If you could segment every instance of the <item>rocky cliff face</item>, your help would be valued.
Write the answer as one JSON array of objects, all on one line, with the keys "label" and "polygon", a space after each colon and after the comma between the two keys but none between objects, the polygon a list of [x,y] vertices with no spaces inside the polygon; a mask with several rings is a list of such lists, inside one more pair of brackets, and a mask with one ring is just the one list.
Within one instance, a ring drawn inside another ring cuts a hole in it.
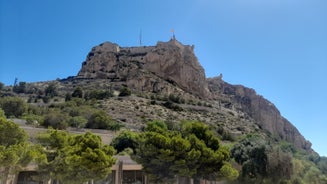
[{"label": "rocky cliff face", "polygon": [[173,39],[168,42],[158,42],[156,46],[142,47],[121,47],[115,43],[106,42],[93,48],[82,65],[82,67],[76,78],[79,79],[104,79],[110,82],[115,82],[122,83],[135,90],[156,93],[162,93],[167,94],[176,93],[176,86],[182,91],[193,95],[199,98],[214,102],[213,104],[219,104],[236,112],[241,112],[252,118],[259,127],[270,134],[270,136],[278,140],[285,140],[294,143],[295,147],[306,150],[310,150],[311,145],[288,120],[283,117],[275,106],[253,90],[240,85],[232,85],[225,82],[219,77],[206,79],[204,70],[198,61],[193,51],[193,46],[184,45]]},{"label": "rocky cliff face", "polygon": [[144,47],[120,47],[116,44],[107,42],[95,47],[92,49],[77,76],[79,78],[107,79],[110,81],[119,82],[125,82],[129,87],[152,92],[159,92],[165,90],[165,85],[159,82],[158,78],[164,79],[166,81],[175,85],[184,90],[194,94],[200,97],[207,97],[209,93],[203,68],[202,67],[194,54],[192,46],[183,45],[176,40],[174,38],[168,42],[158,42],[156,46]]},{"label": "rocky cliff face", "polygon": [[241,85],[232,85],[225,82],[221,78],[216,77],[207,79],[209,86],[209,88],[215,99],[225,99],[225,103],[229,104],[233,104],[232,106],[235,110],[244,112],[254,119],[257,124],[264,130],[268,132],[273,137],[278,140],[285,140],[293,143],[295,147],[306,150],[310,150],[311,146],[311,143],[305,139],[295,127],[286,119],[282,117],[275,105],[270,102],[260,95],[256,94],[255,90],[245,87]]}]

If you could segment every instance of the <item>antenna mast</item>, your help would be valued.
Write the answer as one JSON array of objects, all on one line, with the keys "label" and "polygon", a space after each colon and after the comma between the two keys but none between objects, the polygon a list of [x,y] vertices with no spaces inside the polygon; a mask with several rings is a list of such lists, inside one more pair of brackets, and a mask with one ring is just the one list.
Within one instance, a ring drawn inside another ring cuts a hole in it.
[{"label": "antenna mast", "polygon": [[171,31],[173,35],[172,39],[175,40],[176,40],[175,36],[174,29],[171,29]]},{"label": "antenna mast", "polygon": [[142,45],[142,29],[140,29],[139,39],[139,43],[141,47]]}]

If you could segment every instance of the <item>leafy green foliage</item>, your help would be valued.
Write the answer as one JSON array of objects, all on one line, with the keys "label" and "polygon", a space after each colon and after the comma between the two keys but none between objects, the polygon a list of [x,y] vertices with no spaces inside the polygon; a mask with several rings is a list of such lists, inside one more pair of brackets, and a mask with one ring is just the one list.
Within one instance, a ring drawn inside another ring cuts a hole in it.
[{"label": "leafy green foliage", "polygon": [[290,180],[293,173],[293,168],[292,157],[290,153],[286,153],[282,151],[282,149],[278,147],[274,147],[267,152],[268,163],[267,166],[267,172],[272,181],[276,183],[280,182],[282,180]]},{"label": "leafy green foliage", "polygon": [[292,180],[291,178],[292,183],[301,183],[299,184],[309,183],[318,184],[323,183],[327,183],[327,175],[323,172],[324,170],[319,168],[319,163],[318,161],[318,165],[308,160],[304,159],[293,158],[293,171]]},{"label": "leafy green foliage", "polygon": [[266,168],[268,160],[266,153],[266,145],[265,143],[260,136],[254,135],[250,135],[244,139],[234,146],[234,147],[231,151],[233,157],[237,163],[242,164],[242,180],[253,180],[258,181],[262,178],[267,176],[267,172]]},{"label": "leafy green foliage", "polygon": [[27,110],[27,106],[26,102],[22,99],[18,97],[3,97],[5,98],[0,98],[0,109],[1,107],[4,111],[7,117],[19,117],[23,115]]},{"label": "leafy green foliage", "polygon": [[[181,131],[168,130],[167,126],[165,123],[158,121],[148,123],[148,124],[143,133],[139,136],[136,149],[133,158],[144,166],[145,171],[151,174],[154,181],[157,182],[178,176],[182,176],[199,178],[214,179],[221,177],[226,177],[234,180],[238,175],[238,172],[227,163],[230,158],[229,151],[224,147],[219,144],[219,140],[213,134],[208,127],[201,123],[197,122],[187,122],[182,125]],[[223,167],[223,172],[220,171]]]},{"label": "leafy green foliage", "polygon": [[67,132],[63,131],[55,130],[51,129],[46,133],[40,134],[38,138],[39,142],[45,147],[46,147],[50,148],[50,152],[52,150],[58,151],[57,150],[63,149],[66,145],[67,147],[70,138],[71,138],[69,134]]},{"label": "leafy green foliage", "polygon": [[2,168],[2,172],[0,172],[0,178],[1,183],[5,183],[7,178],[8,174],[13,174],[19,171],[23,167],[34,161],[36,163],[41,163],[46,161],[45,156],[42,149],[39,145],[32,145],[27,142],[27,136],[25,132],[21,129],[14,123],[7,120],[3,118],[0,118],[0,168]]},{"label": "leafy green foliage", "polygon": [[296,150],[293,144],[286,141],[280,141],[279,144],[280,149],[284,152],[286,152],[294,154],[296,153]]},{"label": "leafy green foliage", "polygon": [[0,145],[7,147],[11,145],[15,145],[26,141],[27,139],[27,134],[21,129],[20,129],[18,125],[10,121],[3,118],[0,118]]},{"label": "leafy green foliage", "polygon": [[0,118],[6,118],[5,113],[1,107],[0,110]]},{"label": "leafy green foliage", "polygon": [[113,93],[111,91],[105,90],[94,90],[87,92],[84,97],[87,100],[94,99],[98,100],[102,100],[107,99],[113,96]]},{"label": "leafy green foliage", "polygon": [[131,148],[133,151],[136,148],[137,144],[137,134],[133,132],[129,131],[122,131],[118,136],[113,139],[110,145],[114,147],[117,151],[119,153],[127,149],[127,148]]},{"label": "leafy green foliage", "polygon": [[98,111],[94,113],[93,113],[89,119],[88,120],[87,125],[86,123],[86,128],[99,129],[117,130],[119,130],[121,127],[122,126],[118,123],[113,121],[110,116],[109,116],[103,111]]},{"label": "leafy green foliage", "polygon": [[120,91],[119,96],[123,97],[124,96],[130,96],[131,94],[131,90],[129,88],[125,87],[121,88]]},{"label": "leafy green foliage", "polygon": [[163,106],[169,109],[171,109],[175,111],[183,111],[183,108],[176,104],[170,101],[165,101],[167,102],[162,103]]},{"label": "leafy green foliage", "polygon": [[210,131],[208,126],[204,125],[203,123],[197,122],[185,122],[182,126],[182,130],[183,134],[189,135],[190,134],[194,134],[197,138],[201,140],[210,148],[215,151],[219,149],[219,139]]},{"label": "leafy green foliage", "polygon": [[40,115],[31,114],[27,114],[25,115],[21,118],[26,120],[26,124],[31,125],[37,126],[41,124],[43,124],[44,120],[44,117]]},{"label": "leafy green foliage", "polygon": [[18,144],[11,145],[7,147],[0,145],[0,167],[2,168],[2,172],[0,172],[0,178],[4,184],[9,173],[10,174],[15,174],[19,171],[24,167],[26,167],[29,163],[33,162],[37,164],[38,164],[42,163],[46,161],[46,158],[41,147],[37,145],[32,145],[25,142],[22,142]]},{"label": "leafy green foliage", "polygon": [[320,169],[323,174],[327,174],[327,157],[320,157],[320,159],[318,163],[317,164],[318,168]]},{"label": "leafy green foliage", "polygon": [[236,162],[242,164],[248,160],[250,159],[250,155],[253,149],[258,148],[259,148],[266,145],[266,143],[262,137],[258,135],[248,135],[247,137],[243,139],[237,144],[236,143],[234,147],[231,151],[232,155]]},{"label": "leafy green foliage", "polygon": [[312,183],[314,184],[327,183],[327,176],[322,174],[320,170],[316,167],[314,166],[313,166],[309,167],[309,168],[304,175],[304,180],[303,178],[304,183]]},{"label": "leafy green foliage", "polygon": [[23,117],[25,119],[31,124],[40,125],[47,127],[51,127],[57,129],[65,129],[69,126],[79,128],[93,128],[98,129],[119,130],[122,126],[121,124],[116,122],[105,112],[101,110],[98,110],[96,104],[94,104],[94,101],[89,101],[82,98],[71,98],[70,100],[63,103],[56,103],[50,104],[47,108],[39,107],[31,105],[27,108],[27,111]]},{"label": "leafy green foliage", "polygon": [[220,125],[216,127],[217,133],[221,136],[219,137],[223,140],[232,141],[230,142],[235,142],[235,137],[231,134],[229,130],[226,130],[225,128]]},{"label": "leafy green foliage", "polygon": [[168,127],[167,124],[161,121],[152,121],[151,123],[150,121],[144,129],[146,131],[153,132],[151,131],[156,132],[162,133],[162,134],[167,132],[168,131]]},{"label": "leafy green foliage", "polygon": [[51,98],[58,95],[57,87],[55,83],[52,83],[50,84],[46,87],[44,93],[45,91],[45,95],[48,97],[52,97]]},{"label": "leafy green foliage", "polygon": [[183,102],[184,101],[185,103],[185,100],[182,100],[181,97],[176,95],[176,96],[172,94],[171,93],[168,97],[168,100],[174,102],[174,103],[178,103],[178,104]]},{"label": "leafy green foliage", "polygon": [[52,110],[48,112],[49,113],[45,115],[43,124],[42,125],[46,127],[51,127],[57,129],[66,129],[68,126],[68,115],[59,111],[55,110]]},{"label": "leafy green foliage", "polygon": [[[218,137],[214,135],[212,131],[209,130],[209,127],[199,122],[185,122],[182,126],[182,135],[188,139],[194,148],[199,150],[201,154],[195,166],[197,168],[196,177],[199,178],[203,178],[210,179],[214,180],[220,177],[225,177],[231,179],[235,179],[238,175],[237,171],[233,168],[226,162],[230,160],[230,153],[228,149],[220,144]],[[224,166],[225,173],[219,171]],[[230,173],[226,173],[226,171],[231,171]]]},{"label": "leafy green foliage", "polygon": [[88,132],[82,135],[76,135],[74,136],[62,131],[53,130],[46,134],[41,136],[40,139],[43,145],[48,147],[47,154],[48,152],[48,163],[41,165],[41,168],[46,171],[50,172],[51,176],[65,183],[70,183],[74,184],[81,183],[91,180],[96,180],[105,178],[111,172],[111,166],[115,163],[116,159],[112,157],[115,152],[113,148],[107,145],[103,145],[100,137]]},{"label": "leafy green foliage", "polygon": [[242,165],[242,174],[239,180],[243,183],[256,183],[254,182],[268,183],[326,183],[327,176],[323,173],[323,169],[319,169],[319,164],[315,165],[314,160],[318,163],[320,158],[313,154],[308,158],[296,158],[291,154],[297,154],[298,152],[292,145],[286,142],[281,142],[278,144],[270,145],[263,137],[256,135],[249,135],[238,143],[234,145],[233,149],[231,151],[232,155],[236,162]]},{"label": "leafy green foliage", "polygon": [[[195,157],[200,154],[195,152],[192,154],[190,147],[190,143],[184,140],[180,136],[176,137],[168,132],[163,132],[160,128],[157,132],[153,131],[145,132],[143,135],[142,133],[139,141],[139,145],[136,150],[136,154],[135,159],[144,166],[145,171],[150,174],[152,174],[152,178],[155,182],[159,182],[161,180],[165,180],[170,178],[174,178],[175,174],[185,175],[190,174],[194,174],[195,171],[190,168],[186,165],[187,155]],[[174,142],[178,142],[180,144],[173,147],[172,143],[171,143],[174,138]]]},{"label": "leafy green foliage", "polygon": [[25,93],[27,88],[27,83],[25,82],[19,82],[18,86],[17,84],[14,85],[13,90],[15,93]]},{"label": "leafy green foliage", "polygon": [[68,122],[69,126],[78,128],[82,128],[86,126],[87,122],[87,119],[82,116],[76,116],[69,118]]},{"label": "leafy green foliage", "polygon": [[83,98],[83,91],[81,87],[77,87],[73,92],[71,95],[72,97]]},{"label": "leafy green foliage", "polygon": [[67,92],[65,96],[65,102],[67,102],[71,100],[72,98],[72,97],[71,93]]}]

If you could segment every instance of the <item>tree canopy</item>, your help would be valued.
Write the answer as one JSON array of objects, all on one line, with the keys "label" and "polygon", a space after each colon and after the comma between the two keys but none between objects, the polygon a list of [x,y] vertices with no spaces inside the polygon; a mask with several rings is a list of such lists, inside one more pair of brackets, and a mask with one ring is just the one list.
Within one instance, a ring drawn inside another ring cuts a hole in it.
[{"label": "tree canopy", "polygon": [[0,178],[2,182],[6,181],[8,174],[12,174],[17,172],[23,167],[27,165],[32,162],[40,163],[45,162],[45,155],[43,154],[43,150],[39,145],[35,145],[31,144],[27,141],[27,134],[14,123],[10,121],[0,117],[0,167],[1,171],[0,174]]},{"label": "tree canopy", "polygon": [[135,150],[135,149],[137,145],[137,134],[133,132],[127,130],[120,133],[117,137],[113,139],[110,145],[114,147],[117,151],[119,153],[123,151],[128,148]]},{"label": "tree canopy", "polygon": [[242,165],[242,173],[239,179],[241,181],[244,183],[263,182],[274,183],[278,183],[290,180],[292,176],[293,172],[293,164],[292,159],[291,152],[286,152],[282,150],[288,150],[283,146],[279,147],[270,145],[264,138],[259,135],[249,135],[239,142],[240,143],[235,144],[231,152],[236,162]]},{"label": "tree canopy", "polygon": [[111,171],[111,166],[115,163],[116,159],[112,156],[115,152],[111,146],[103,145],[100,137],[89,132],[82,135],[71,135],[65,132],[56,130],[51,130],[48,134],[42,135],[40,138],[42,144],[48,147],[47,154],[48,152],[48,163],[42,166],[43,170],[49,171],[51,176],[65,183],[82,183],[91,180],[96,180],[106,178]]},{"label": "tree canopy", "polygon": [[230,157],[228,149],[220,144],[218,138],[214,136],[207,126],[199,122],[187,122],[182,124],[181,130],[168,130],[167,126],[165,123],[158,121],[148,123],[148,124],[144,132],[139,135],[137,147],[133,157],[138,162],[143,165],[145,171],[151,175],[156,182],[176,177],[174,176],[208,179],[216,179],[220,177],[225,177],[230,179],[234,179],[238,177],[238,172],[228,164]]},{"label": "tree canopy", "polygon": [[0,145],[6,147],[8,147],[12,145],[16,145],[27,141],[27,135],[25,131],[20,128],[19,127],[18,125],[4,118],[0,118]]}]

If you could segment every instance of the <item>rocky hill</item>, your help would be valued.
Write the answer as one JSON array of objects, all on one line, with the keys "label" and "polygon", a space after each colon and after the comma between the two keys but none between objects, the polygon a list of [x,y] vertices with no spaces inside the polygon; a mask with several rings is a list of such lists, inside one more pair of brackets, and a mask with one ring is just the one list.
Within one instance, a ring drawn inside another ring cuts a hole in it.
[{"label": "rocky hill", "polygon": [[295,126],[290,123],[286,118],[282,117],[278,109],[270,102],[262,96],[256,94],[255,90],[245,87],[241,85],[232,85],[225,82],[218,77],[207,79],[210,91],[215,100],[227,99],[227,104],[237,111],[243,112],[248,115],[259,125],[261,129],[265,130],[275,138],[279,140],[285,140],[293,143],[295,147],[307,150],[311,150],[311,143],[304,138],[300,133]]},{"label": "rocky hill", "polygon": [[125,82],[129,88],[144,91],[148,91],[156,93],[171,93],[171,90],[162,80],[173,84],[186,91],[201,97],[207,97],[210,95],[207,84],[204,71],[193,52],[193,46],[189,46],[183,45],[176,40],[173,39],[168,42],[158,42],[156,46],[142,47],[120,47],[116,44],[106,42],[93,48],[87,56],[87,58],[77,76],[78,79],[107,79],[111,82]]},{"label": "rocky hill", "polygon": [[[231,157],[230,164],[240,172],[237,183],[327,183],[327,157],[321,157],[311,149],[311,143],[305,139],[297,129],[286,118],[282,117],[278,109],[270,102],[254,90],[240,85],[233,85],[226,82],[222,79],[222,75],[211,78],[206,78],[204,70],[195,55],[192,46],[182,44],[175,39],[166,42],[158,42],[155,46],[129,47],[121,47],[114,43],[106,42],[92,48],[77,75],[63,79],[33,83],[19,82],[12,86],[3,86],[0,90],[0,112],[10,118],[28,133],[31,142],[36,142],[40,132],[45,132],[50,127],[55,129],[66,130],[74,134],[93,132],[102,137],[103,142],[108,143],[114,138],[126,134],[137,135],[145,130],[147,123],[158,120],[166,123],[162,126],[167,126],[170,131],[180,131],[185,123],[196,121],[206,124],[221,141],[223,150],[228,149]],[[131,149],[127,149],[120,154],[128,154]]]},{"label": "rocky hill", "polygon": [[[284,118],[273,104],[263,97],[259,95],[253,90],[240,85],[232,85],[223,81],[221,76],[207,79],[203,68],[199,63],[193,51],[194,46],[184,45],[179,42],[174,38],[167,42],[159,42],[154,46],[130,47],[121,47],[115,43],[106,42],[95,47],[89,52],[86,59],[83,63],[81,69],[73,80],[100,80],[111,85],[124,85],[137,92],[161,95],[168,95],[173,94],[181,98],[189,100],[196,99],[203,100],[211,106],[195,110],[191,105],[181,105],[184,109],[192,110],[193,113],[167,113],[166,117],[161,117],[154,112],[148,114],[149,118],[167,118],[172,115],[178,119],[200,119],[209,124],[218,124],[224,121],[223,126],[228,128],[230,132],[237,134],[247,133],[248,128],[243,128],[249,126],[258,127],[267,133],[276,140],[285,140],[293,143],[297,149],[311,150],[311,145],[288,120]],[[121,102],[119,104],[125,106],[125,112],[131,116],[138,117],[134,108],[127,110],[133,106]],[[207,112],[205,116],[202,116],[197,113]],[[131,123],[135,123],[137,118],[132,118]],[[230,124],[226,123],[227,116]],[[150,111],[152,111],[156,108],[153,106]],[[121,116],[120,119],[126,119]]]}]

